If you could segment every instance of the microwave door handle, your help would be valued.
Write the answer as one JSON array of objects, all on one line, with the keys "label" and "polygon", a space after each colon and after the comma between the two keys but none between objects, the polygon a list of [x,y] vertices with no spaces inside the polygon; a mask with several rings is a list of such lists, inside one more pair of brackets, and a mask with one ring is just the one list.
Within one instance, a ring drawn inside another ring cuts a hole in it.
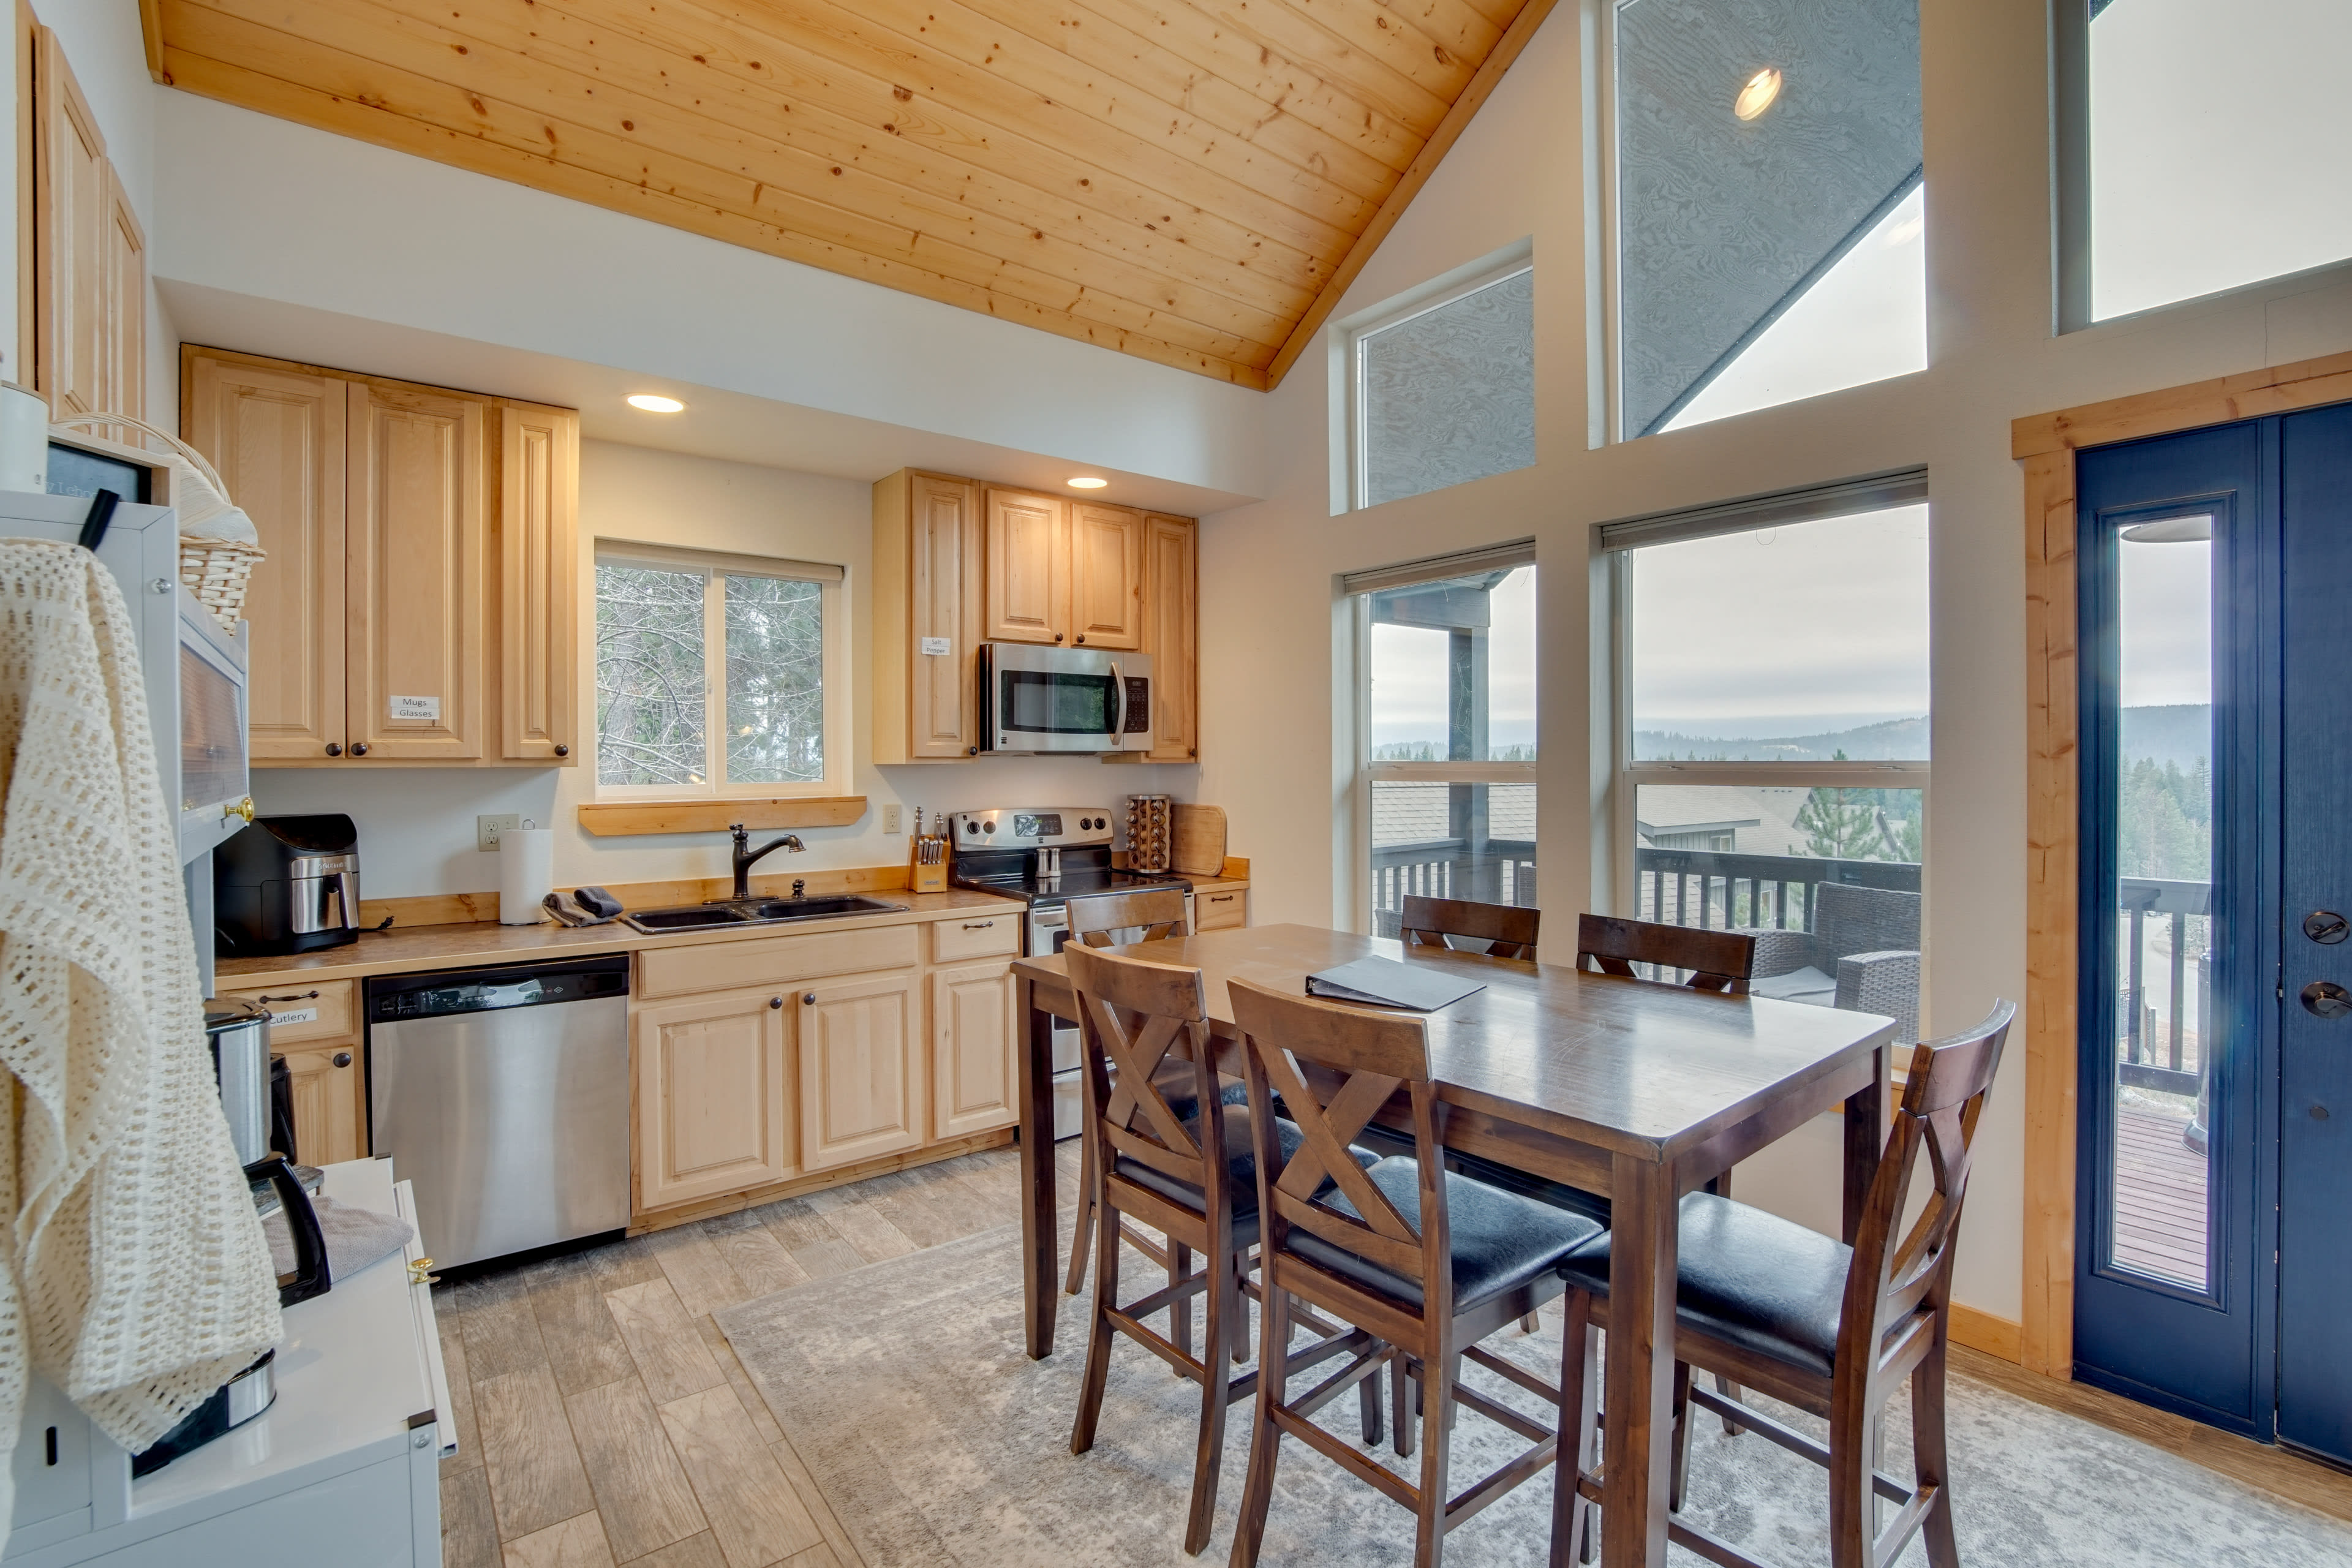
[{"label": "microwave door handle", "polygon": [[1127,688],[1120,663],[1115,659],[1108,662],[1117,705],[1110,731],[1110,748],[1116,750],[1123,744],[1128,702]]}]

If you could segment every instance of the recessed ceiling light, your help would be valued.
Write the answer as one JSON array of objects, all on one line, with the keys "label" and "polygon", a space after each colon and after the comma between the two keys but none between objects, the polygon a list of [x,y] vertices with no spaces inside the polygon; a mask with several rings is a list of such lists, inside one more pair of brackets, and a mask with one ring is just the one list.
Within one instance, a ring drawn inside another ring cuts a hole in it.
[{"label": "recessed ceiling light", "polygon": [[632,406],[645,411],[667,414],[680,412],[686,407],[683,402],[673,397],[653,394],[639,394],[627,396],[626,402]]},{"label": "recessed ceiling light", "polygon": [[1098,489],[1107,487],[1108,480],[1097,477],[1074,477],[1066,481],[1070,488],[1084,489]]},{"label": "recessed ceiling light", "polygon": [[1778,68],[1767,68],[1759,70],[1748,79],[1736,97],[1733,107],[1736,117],[1742,121],[1751,121],[1761,116],[1777,100],[1783,87],[1783,74]]}]

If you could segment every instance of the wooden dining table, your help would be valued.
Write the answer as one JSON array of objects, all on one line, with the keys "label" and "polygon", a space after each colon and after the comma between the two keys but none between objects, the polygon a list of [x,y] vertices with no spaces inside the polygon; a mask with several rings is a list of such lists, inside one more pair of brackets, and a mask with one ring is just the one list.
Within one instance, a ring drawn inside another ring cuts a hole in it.
[{"label": "wooden dining table", "polygon": [[[1582,972],[1573,966],[1499,959],[1294,924],[1232,929],[1113,949],[1135,959],[1202,969],[1222,1071],[1239,1075],[1239,1045],[1225,984],[1236,977],[1300,994],[1306,974],[1373,954],[1444,969],[1484,988],[1426,1017],[1444,1144],[1611,1198],[1612,1208],[1610,1328],[1605,1339],[1602,1560],[1607,1568],[1664,1564],[1672,1447],[1671,1398],[1679,1199],[1819,1114],[1843,1111],[1843,1238],[1851,1244],[1880,1154],[1895,1024],[1887,1017]],[[1059,954],[1017,961],[1028,1026],[1020,1065],[1024,1316],[1028,1355],[1040,1359],[1052,1352],[1060,1273],[1053,1134],[1052,1033],[1055,1021],[1078,1016]]]}]

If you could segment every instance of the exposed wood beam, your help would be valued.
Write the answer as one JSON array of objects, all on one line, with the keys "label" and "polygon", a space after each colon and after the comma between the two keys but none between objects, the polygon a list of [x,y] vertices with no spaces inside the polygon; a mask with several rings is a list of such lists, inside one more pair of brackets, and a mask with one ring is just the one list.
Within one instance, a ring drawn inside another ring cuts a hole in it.
[{"label": "exposed wood beam", "polygon": [[1555,0],[1528,0],[1354,244],[1266,369],[1267,389],[1277,386],[1319,333],[1337,305],[1552,9]]}]

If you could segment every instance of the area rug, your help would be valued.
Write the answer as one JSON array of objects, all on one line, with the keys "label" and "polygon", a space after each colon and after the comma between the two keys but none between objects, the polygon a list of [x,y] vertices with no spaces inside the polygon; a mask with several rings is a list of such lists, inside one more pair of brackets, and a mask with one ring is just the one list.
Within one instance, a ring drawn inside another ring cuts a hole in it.
[{"label": "area rug", "polygon": [[[1139,1346],[1117,1344],[1097,1445],[1084,1457],[1067,1451],[1085,1352],[1083,1300],[1064,1297],[1054,1356],[1034,1363],[1022,1354],[1018,1227],[1006,1226],[761,1298],[718,1313],[717,1321],[870,1568],[1034,1568],[1191,1563],[1181,1551],[1199,1404],[1193,1389]],[[1957,1376],[1949,1398],[1958,1533],[1964,1563],[1995,1568],[2087,1564],[2336,1568],[2352,1560],[2352,1527],[2226,1479],[2164,1451]],[[1728,1439],[1711,1417],[1699,1422],[1692,1457],[1688,1515],[1712,1531],[1787,1568],[1827,1563],[1825,1472],[1754,1436]],[[1261,1562],[1272,1568],[1370,1568],[1412,1562],[1411,1517],[1298,1443],[1285,1443]],[[1449,1562],[1515,1567],[1546,1563],[1553,1487],[1549,1472],[1459,1527],[1446,1542]],[[1458,1418],[1452,1477],[1456,1491],[1519,1451],[1519,1439],[1466,1411]],[[1199,1562],[1224,1562],[1246,1467],[1249,1405],[1231,1410],[1216,1532]],[[1509,1331],[1488,1343],[1526,1364],[1557,1373],[1559,1311],[1536,1336]],[[1908,1475],[1907,1415],[1896,1405],[1885,1468]],[[1357,1403],[1349,1395],[1322,1413],[1328,1429],[1359,1443]],[[1531,1410],[1524,1393],[1478,1373],[1484,1388]],[[1150,1267],[1130,1251],[1124,1278],[1140,1284]],[[1384,1445],[1377,1453],[1402,1474],[1418,1472]],[[1916,1540],[1898,1562],[1925,1568]]]}]

